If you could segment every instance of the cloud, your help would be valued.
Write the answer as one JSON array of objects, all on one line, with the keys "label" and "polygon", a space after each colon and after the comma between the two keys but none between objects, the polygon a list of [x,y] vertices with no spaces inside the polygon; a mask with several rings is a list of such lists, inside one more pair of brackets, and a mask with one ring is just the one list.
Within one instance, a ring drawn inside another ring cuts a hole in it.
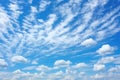
[{"label": "cloud", "polygon": [[72,62],[71,63],[68,59],[68,61],[62,60],[56,60],[54,64],[54,66],[59,68],[60,67],[68,67]]},{"label": "cloud", "polygon": [[95,71],[99,71],[104,69],[105,67],[105,65],[103,64],[94,64],[94,66],[93,70]]},{"label": "cloud", "polygon": [[108,56],[110,57],[103,57],[99,60],[98,60],[96,64],[94,64],[93,70],[96,71],[98,71],[103,70],[106,66],[105,65],[112,62],[114,63],[114,59],[115,61],[114,57]]},{"label": "cloud", "polygon": [[21,11],[21,8],[16,0],[16,2],[14,2],[14,1],[9,4],[9,9],[11,12],[11,16],[13,17],[12,20],[14,17],[14,20],[18,19],[20,15],[20,14],[24,13]]},{"label": "cloud", "polygon": [[[99,6],[104,3],[102,3],[98,0],[96,1],[94,0],[83,3],[81,0],[76,0],[78,1],[71,0],[56,6],[56,4],[52,3],[46,0],[41,0],[39,5],[35,5],[35,6],[28,5],[29,9],[26,10],[23,4],[24,4],[24,0],[23,2],[21,1],[16,2],[12,1],[8,6],[11,11],[10,12],[3,8],[0,9],[2,9],[1,13],[5,12],[4,13],[7,17],[3,18],[2,16],[2,18],[7,20],[7,18],[13,23],[11,24],[13,27],[10,28],[11,31],[11,28],[14,34],[9,33],[5,34],[3,33],[9,31],[9,30],[10,29],[6,28],[8,24],[6,23],[3,24],[6,26],[0,29],[0,30],[5,29],[0,33],[5,35],[2,35],[1,36],[2,40],[6,42],[4,43],[10,43],[5,46],[10,46],[10,50],[9,47],[6,47],[6,51],[10,51],[8,53],[12,54],[12,48],[13,50],[15,46],[18,45],[15,51],[16,54],[18,52],[22,54],[24,51],[22,50],[26,50],[26,54],[28,55],[32,55],[35,53],[33,52],[48,53],[43,55],[51,55],[56,53],[63,53],[68,49],[71,47],[75,46],[79,46],[77,45],[83,42],[80,41],[87,40],[88,38],[88,43],[92,46],[97,40],[97,35],[100,36],[98,33],[100,33],[100,31],[104,33],[109,33],[116,34],[112,32],[114,27],[115,31],[120,29],[117,29],[116,25],[112,26],[110,26],[111,30],[110,30],[107,28],[102,28],[102,24],[104,24],[108,22],[109,21],[107,20],[112,18],[111,22],[115,20],[116,20],[119,15],[115,16],[115,13],[119,12],[119,8],[113,10],[104,14],[106,15],[99,18],[100,19],[95,19],[93,18],[94,11]],[[44,10],[44,6],[47,11],[47,7],[48,6],[52,6],[53,7],[51,11],[51,8],[43,19],[43,17],[36,17],[43,12],[41,12],[38,10],[41,9],[37,6],[43,6],[43,10]],[[15,13],[19,16],[20,20],[15,18],[16,17],[14,17],[10,15]],[[106,36],[111,36],[112,35],[104,34],[105,36],[103,36],[102,40],[106,38]],[[17,34],[21,34],[23,37],[18,39]],[[89,45],[85,43],[82,45],[86,46]],[[83,6],[84,7],[80,7],[82,2]],[[49,47],[48,48],[46,51],[45,47]],[[36,54],[35,56],[40,55],[42,54]],[[92,23],[92,28],[90,25],[89,27],[88,22],[91,26]],[[8,37],[6,40],[6,35],[8,35]],[[81,16],[81,18],[77,18],[79,17],[80,14]],[[94,37],[94,39],[93,39],[89,37]],[[13,24],[14,21],[16,24],[15,26],[14,22]],[[47,5],[46,7],[45,5],[46,3]],[[97,14],[94,15],[95,16],[97,16]],[[42,48],[41,50],[38,48]],[[44,5],[42,5],[40,4],[44,4]],[[102,11],[101,8],[100,11]],[[117,21],[116,24],[118,24]],[[26,44],[26,46],[23,45]],[[3,44],[2,48],[4,46]],[[21,12],[20,14],[18,13]],[[31,13],[26,13],[29,12]],[[3,21],[5,20],[0,20]],[[24,11],[25,9],[25,13]],[[73,21],[73,25],[72,23]],[[89,41],[90,39],[90,43]],[[32,48],[31,46],[32,44]]]},{"label": "cloud", "polygon": [[79,63],[75,65],[72,67],[76,69],[82,68],[87,66],[87,64],[85,63]]},{"label": "cloud", "polygon": [[20,74],[23,73],[19,68],[18,70],[16,70],[12,73],[16,74]]},{"label": "cloud", "polygon": [[114,57],[105,57],[101,58],[98,62],[100,64],[106,64],[112,62],[114,62],[115,58],[114,60]]},{"label": "cloud", "polygon": [[37,67],[36,70],[41,71],[46,71],[50,70],[50,68],[44,65],[41,65]]},{"label": "cloud", "polygon": [[[0,30],[0,34],[4,33],[2,32],[8,33],[6,32],[9,25],[10,30],[12,28],[11,25],[10,17],[7,13],[7,11],[5,11],[3,7],[0,6],[0,17],[1,15],[0,20],[0,27],[1,25]],[[2,36],[1,35],[1,37],[2,37]]]},{"label": "cloud", "polygon": [[8,66],[8,64],[4,59],[0,59],[0,67],[3,68]]},{"label": "cloud", "polygon": [[31,62],[33,63],[31,64],[37,64],[39,63],[35,60]]},{"label": "cloud", "polygon": [[46,8],[51,2],[47,0],[42,0],[40,1],[39,10],[40,12],[44,11]]},{"label": "cloud", "polygon": [[13,56],[11,59],[12,62],[19,63],[23,62],[24,63],[28,62],[28,61],[25,57],[21,56],[17,55],[19,56]]},{"label": "cloud", "polygon": [[36,8],[37,7],[31,6],[31,12],[34,13],[38,12]]},{"label": "cloud", "polygon": [[100,54],[98,55],[102,55],[102,56],[113,53],[113,51],[116,49],[108,44],[103,44],[105,45],[101,45],[103,46],[96,51],[96,52]]},{"label": "cloud", "polygon": [[113,73],[118,72],[119,74],[120,70],[120,65],[116,65],[118,66],[112,67],[107,71],[110,72],[115,72]]},{"label": "cloud", "polygon": [[97,79],[101,79],[105,76],[101,74],[96,74],[93,76],[91,77],[96,80]]},{"label": "cloud", "polygon": [[91,46],[96,44],[97,42],[91,38],[85,40],[80,44],[83,46]]}]

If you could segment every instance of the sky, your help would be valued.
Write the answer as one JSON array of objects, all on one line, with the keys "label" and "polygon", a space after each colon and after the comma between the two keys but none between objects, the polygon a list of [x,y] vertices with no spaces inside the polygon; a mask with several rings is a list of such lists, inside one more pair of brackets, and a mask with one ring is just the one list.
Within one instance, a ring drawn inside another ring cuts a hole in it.
[{"label": "sky", "polygon": [[0,80],[119,80],[120,78],[120,0],[0,0]]}]

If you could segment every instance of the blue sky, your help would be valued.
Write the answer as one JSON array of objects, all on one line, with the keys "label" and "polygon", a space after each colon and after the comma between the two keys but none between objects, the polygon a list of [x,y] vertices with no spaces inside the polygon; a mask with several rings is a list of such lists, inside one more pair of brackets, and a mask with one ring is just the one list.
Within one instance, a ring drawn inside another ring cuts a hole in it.
[{"label": "blue sky", "polygon": [[0,80],[10,80],[8,79],[15,80],[119,80],[120,78],[120,38],[120,0],[0,0]]}]

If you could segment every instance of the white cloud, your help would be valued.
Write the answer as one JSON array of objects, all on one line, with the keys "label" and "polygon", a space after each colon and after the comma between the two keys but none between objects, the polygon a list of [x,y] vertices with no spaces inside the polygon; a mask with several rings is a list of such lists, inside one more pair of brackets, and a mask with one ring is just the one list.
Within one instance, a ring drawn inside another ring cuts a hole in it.
[{"label": "white cloud", "polygon": [[103,30],[101,31],[99,31],[95,34],[98,36],[96,36],[98,41],[104,39],[106,34],[107,33]]},{"label": "white cloud", "polygon": [[99,71],[105,68],[105,65],[103,64],[94,64],[94,66],[93,70],[95,71]]},{"label": "white cloud", "polygon": [[46,8],[51,2],[47,0],[42,0],[40,1],[39,10],[40,12],[44,11]]},{"label": "white cloud", "polygon": [[109,72],[115,72],[119,70],[115,67],[111,68],[110,67]]},{"label": "white cloud", "polygon": [[20,16],[21,13],[22,15],[22,12],[20,8],[20,7],[17,2],[13,3],[10,3],[9,6],[10,11],[11,9],[12,16],[15,20],[16,19]]},{"label": "white cloud", "polygon": [[78,69],[80,68],[85,67],[88,65],[85,63],[79,63],[75,65],[72,67]]},{"label": "white cloud", "polygon": [[[64,73],[63,71],[59,71],[57,72],[56,72],[48,76],[50,80],[51,79],[52,80],[57,79],[61,79],[63,77]],[[52,77],[52,75],[53,75],[53,76]]]},{"label": "white cloud", "polygon": [[109,54],[111,54],[114,50],[115,48],[111,46],[108,44],[103,44],[105,45],[101,45],[103,46],[96,51],[96,52],[103,56]]},{"label": "white cloud", "polygon": [[104,64],[112,62],[115,60],[114,57],[105,57],[101,58],[98,62],[100,64]]},{"label": "white cloud", "polygon": [[94,79],[100,79],[104,77],[104,75],[99,74],[95,74],[95,75],[91,77]]},{"label": "white cloud", "polygon": [[[0,79],[3,80],[10,80],[8,79],[17,80],[79,80],[77,79],[82,80],[105,80],[103,79],[108,80],[119,80],[120,76],[119,74],[111,73],[107,72],[109,73],[97,73],[93,75],[87,76],[83,71],[82,73],[80,72],[69,71],[67,72],[60,71],[48,73],[42,72],[36,73],[32,73],[26,72],[19,73],[19,70],[18,69],[18,73],[14,74],[16,73],[2,72],[0,72],[0,77],[1,75]],[[21,72],[21,69],[20,71]]]},{"label": "white cloud", "polygon": [[0,59],[0,67],[3,67],[1,68],[6,67],[8,66],[8,64],[4,59]]},{"label": "white cloud", "polygon": [[31,7],[31,12],[34,13],[38,12],[36,7],[32,6]]},{"label": "white cloud", "polygon": [[[53,25],[57,18],[58,17],[54,14],[50,14],[49,17],[49,18],[45,23],[46,26],[48,26],[47,29],[48,27]],[[50,30],[50,29],[49,28],[49,30]]]},{"label": "white cloud", "polygon": [[31,64],[37,64],[39,63],[35,60],[31,62],[33,63]]},{"label": "white cloud", "polygon": [[23,73],[19,68],[18,70],[16,70],[12,73],[17,74]]},{"label": "white cloud", "polygon": [[95,71],[99,71],[104,69],[106,64],[113,62],[114,62],[115,58],[114,60],[114,57],[103,57],[99,60],[98,60],[96,64],[94,64],[94,66],[93,70]]},{"label": "white cloud", "polygon": [[10,10],[11,10],[15,11],[19,9],[18,5],[13,3],[12,5],[12,2],[9,6]]},{"label": "white cloud", "polygon": [[80,44],[83,46],[91,46],[96,44],[97,42],[91,38],[85,40]]},{"label": "white cloud", "polygon": [[25,57],[21,56],[17,55],[19,56],[13,56],[11,59],[12,62],[19,63],[23,62],[24,63],[28,62],[28,61]]},{"label": "white cloud", "polygon": [[120,65],[116,65],[116,66],[109,69],[108,72],[115,72],[113,73],[117,72],[120,72]]},{"label": "white cloud", "polygon": [[6,32],[7,30],[8,25],[11,29],[11,22],[10,24],[11,20],[10,22],[10,16],[7,14],[7,10],[6,12],[3,7],[0,7],[0,27],[1,25],[0,29],[0,33],[4,32],[8,33]]},{"label": "white cloud", "polygon": [[[50,15],[46,15],[47,19],[39,19],[35,16],[39,13],[39,11],[37,12],[38,7],[34,6],[29,6],[31,7],[31,11],[29,15],[23,16],[26,18],[22,20],[26,23],[21,23],[25,25],[21,26],[24,29],[19,32],[24,33],[24,38],[21,38],[22,40],[21,44],[20,42],[20,47],[18,47],[17,51],[22,53],[23,46],[24,48],[24,49],[28,49],[27,53],[29,53],[29,55],[33,55],[31,53],[35,51],[36,50],[42,52],[40,53],[48,53],[47,55],[49,54],[50,55],[56,53],[56,50],[54,49],[58,49],[61,46],[63,46],[63,48],[59,49],[58,52],[63,51],[65,50],[62,50],[68,48],[72,46],[76,46],[76,44],[81,43],[82,40],[87,39],[88,39],[94,35],[95,35],[96,38],[96,32],[99,32],[98,28],[96,27],[93,29],[87,25],[88,22],[93,23],[95,21],[91,22],[90,21],[91,18],[92,20],[92,14],[97,5],[99,5],[98,3],[99,1],[97,0],[96,2],[95,0],[89,1],[84,4],[84,7],[88,7],[87,8],[80,10],[80,13],[76,9],[80,4],[81,6],[81,0],[75,0],[77,1],[71,0],[66,3],[61,5],[57,5],[59,6],[52,10],[56,12],[50,13]],[[46,43],[51,45],[46,47],[50,48],[46,50],[42,49],[41,51],[38,47],[35,46],[39,46],[41,47],[42,45],[46,45]],[[100,21],[104,20],[103,16],[102,18],[98,19],[97,22],[92,25],[97,26],[99,26],[99,23],[96,23],[98,22],[103,23]],[[78,20],[73,19],[79,15],[83,15]],[[33,45],[33,47],[26,47],[22,45],[25,43],[29,46]],[[73,27],[76,33],[75,34],[72,32],[71,31],[71,30]],[[73,13],[73,7],[75,7],[75,9],[74,8],[76,14]],[[75,20],[75,24],[71,24],[72,20],[73,21]],[[19,5],[15,3],[12,4],[15,5],[19,7]],[[85,14],[81,13],[82,12],[86,11],[84,12],[86,12]],[[91,45],[92,45],[89,41],[87,42]],[[48,54],[49,50],[52,52]],[[61,16],[62,15],[66,15],[65,17]],[[107,21],[106,18],[104,22],[104,23]],[[37,21],[39,20],[42,20],[42,22]],[[114,15],[110,15],[109,18],[112,16]],[[60,14],[61,15],[59,17],[58,14]],[[77,24],[77,21],[81,21],[79,22]],[[76,31],[77,29],[78,31],[77,33]],[[46,0],[45,0],[46,2],[48,1]],[[75,26],[76,26],[75,29],[74,26]],[[91,42],[93,40],[92,38]],[[96,40],[95,38],[94,42]],[[40,3],[41,4],[42,0]],[[79,26],[79,31],[78,29]],[[16,42],[15,45],[17,44]],[[85,46],[87,45],[86,43]],[[52,45],[52,50],[51,48]],[[118,11],[117,9],[116,11]],[[61,19],[62,17],[62,21]],[[53,28],[54,26],[54,30]],[[108,32],[110,32],[109,30]],[[39,55],[38,53],[37,55]],[[66,7],[68,8],[65,8]],[[35,12],[37,13],[34,13]],[[81,24],[82,23],[84,24]],[[89,28],[86,28],[87,27]],[[18,42],[19,44],[19,41]],[[33,48],[35,49],[32,49]]]},{"label": "white cloud", "polygon": [[56,62],[55,60],[54,66],[59,68],[60,67],[67,67],[72,63],[69,61],[61,60],[57,60]]},{"label": "white cloud", "polygon": [[51,69],[52,68],[48,68],[50,67],[43,65],[39,65],[41,66],[36,67],[36,70],[41,71],[47,71]]}]

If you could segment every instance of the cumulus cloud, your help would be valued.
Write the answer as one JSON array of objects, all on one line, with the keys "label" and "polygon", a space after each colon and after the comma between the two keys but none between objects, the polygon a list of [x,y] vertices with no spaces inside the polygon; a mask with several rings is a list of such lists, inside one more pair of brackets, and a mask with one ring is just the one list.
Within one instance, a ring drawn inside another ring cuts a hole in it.
[{"label": "cumulus cloud", "polygon": [[33,63],[31,64],[37,64],[39,63],[35,60],[31,62]]},{"label": "cumulus cloud", "polygon": [[95,75],[91,77],[94,79],[100,79],[104,77],[104,75],[99,74],[95,74]]},{"label": "cumulus cloud", "polygon": [[44,65],[41,65],[37,67],[36,70],[41,71],[47,71],[51,69],[49,67]]},{"label": "cumulus cloud", "polygon": [[8,64],[4,59],[0,59],[0,67],[3,67],[1,68],[6,67],[8,66]]},{"label": "cumulus cloud", "polygon": [[24,63],[28,62],[28,61],[25,57],[21,56],[17,55],[19,56],[13,56],[11,59],[12,62],[19,63],[23,62]]},{"label": "cumulus cloud", "polygon": [[104,69],[105,67],[105,65],[103,64],[94,64],[94,66],[93,70],[95,71],[99,71]]},{"label": "cumulus cloud", "polygon": [[111,46],[108,44],[103,44],[105,45],[101,45],[103,46],[96,51],[96,52],[103,56],[109,54],[111,54],[114,50],[115,48]]},{"label": "cumulus cloud", "polygon": [[19,68],[18,70],[16,70],[12,73],[17,74],[23,73]]},{"label": "cumulus cloud", "polygon": [[72,63],[68,60],[69,61],[61,60],[57,60],[56,62],[55,60],[54,66],[57,67],[67,67]]},{"label": "cumulus cloud", "polygon": [[75,65],[72,67],[78,69],[80,68],[85,67],[88,65],[85,63],[79,63]]},{"label": "cumulus cloud", "polygon": [[85,40],[80,44],[83,46],[91,46],[96,44],[97,42],[91,38]]},{"label": "cumulus cloud", "polygon": [[116,65],[118,66],[113,67],[108,70],[108,72],[120,72],[120,65]]},{"label": "cumulus cloud", "polygon": [[110,56],[112,57],[104,57],[99,60],[98,63],[103,64],[109,63],[114,61],[115,60],[114,57]]}]

